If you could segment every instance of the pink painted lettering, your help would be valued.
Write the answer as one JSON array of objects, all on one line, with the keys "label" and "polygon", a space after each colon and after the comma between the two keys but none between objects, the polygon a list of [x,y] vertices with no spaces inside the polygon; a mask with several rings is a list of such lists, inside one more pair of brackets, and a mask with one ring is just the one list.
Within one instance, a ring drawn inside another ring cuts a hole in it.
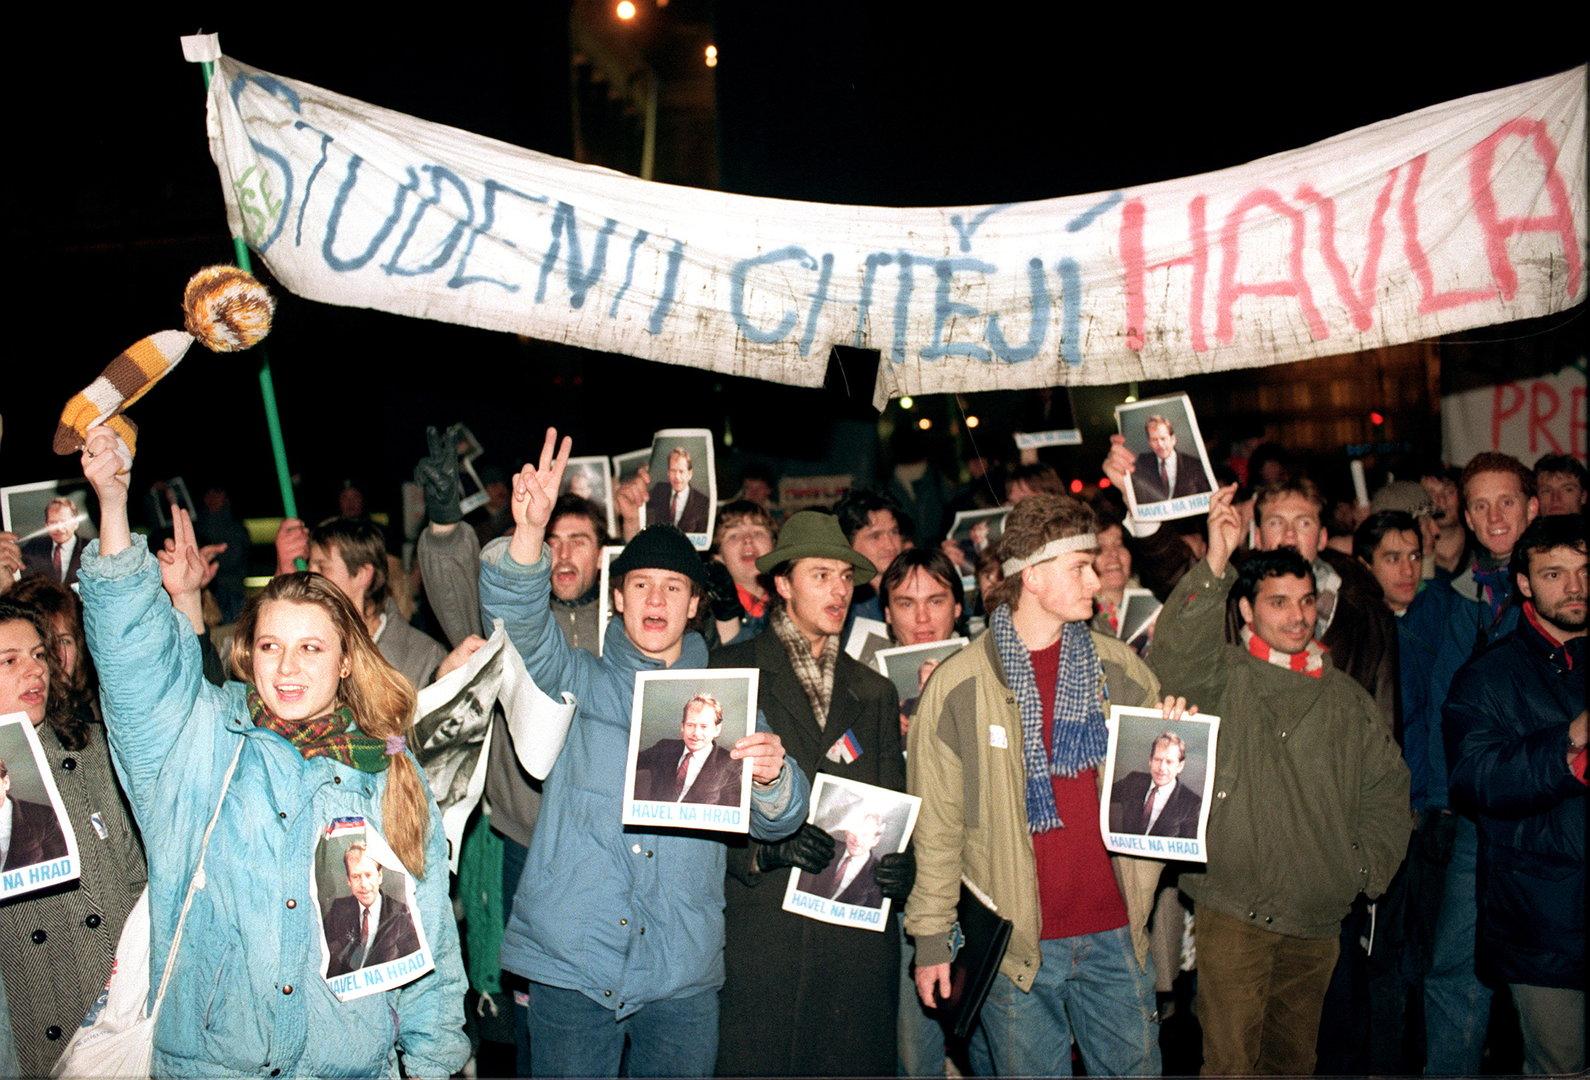
[{"label": "pink painted lettering", "polygon": [[[1329,337],[1329,330],[1313,301],[1312,294],[1304,273],[1303,260],[1305,229],[1303,212],[1287,203],[1279,194],[1270,189],[1256,189],[1245,196],[1228,214],[1221,232],[1222,266],[1217,306],[1216,339],[1223,344],[1229,344],[1234,338],[1233,306],[1241,295],[1295,297],[1302,311],[1314,341]],[[1241,224],[1249,211],[1264,208],[1290,221],[1292,235],[1288,263],[1289,278],[1285,280],[1254,283],[1236,281]]]},{"label": "pink painted lettering", "polygon": [[[1484,233],[1491,271],[1501,298],[1510,301],[1518,290],[1518,278],[1507,248],[1507,240],[1514,235],[1535,232],[1555,233],[1560,239],[1567,270],[1565,295],[1572,297],[1579,292],[1582,269],[1581,256],[1567,188],[1557,168],[1558,148],[1548,133],[1544,121],[1520,117],[1503,125],[1472,149],[1469,156],[1470,190],[1475,213]],[[1546,170],[1543,184],[1552,212],[1532,217],[1500,216],[1492,183],[1496,154],[1504,139],[1515,138],[1525,139]]]},{"label": "pink painted lettering", "polygon": [[1122,209],[1121,238],[1120,249],[1124,272],[1127,314],[1126,346],[1140,352],[1145,346],[1146,305],[1145,300],[1146,278],[1149,272],[1185,265],[1191,268],[1189,315],[1190,344],[1194,352],[1206,352],[1208,348],[1203,325],[1204,292],[1208,266],[1208,248],[1205,219],[1206,196],[1197,195],[1188,202],[1188,214],[1191,250],[1188,254],[1153,263],[1147,263],[1144,245],[1145,207],[1140,199],[1127,200]]}]

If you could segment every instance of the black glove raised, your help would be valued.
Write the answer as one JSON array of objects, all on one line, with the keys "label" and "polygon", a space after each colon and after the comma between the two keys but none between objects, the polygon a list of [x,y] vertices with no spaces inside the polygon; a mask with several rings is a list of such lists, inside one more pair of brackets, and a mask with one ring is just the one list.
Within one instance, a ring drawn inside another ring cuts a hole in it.
[{"label": "black glove raised", "polygon": [[445,435],[439,435],[435,427],[428,427],[426,434],[429,453],[417,463],[415,470],[416,483],[422,488],[428,520],[435,524],[453,524],[461,520],[461,488],[458,469],[457,445],[461,430],[459,424],[448,428]]},{"label": "black glove raised", "polygon": [[885,897],[896,902],[904,902],[912,890],[916,876],[916,865],[913,851],[909,846],[904,852],[885,854],[879,860],[874,875],[876,881]]},{"label": "black glove raised", "polygon": [[761,846],[757,858],[758,867],[763,873],[786,867],[797,867],[813,874],[821,873],[831,860],[835,849],[835,839],[817,826],[808,823],[802,825],[799,831],[783,841]]},{"label": "black glove raised", "polygon": [[727,567],[714,559],[705,559],[708,579],[707,591],[711,613],[716,621],[727,621],[743,617],[745,612],[738,598],[737,588]]}]

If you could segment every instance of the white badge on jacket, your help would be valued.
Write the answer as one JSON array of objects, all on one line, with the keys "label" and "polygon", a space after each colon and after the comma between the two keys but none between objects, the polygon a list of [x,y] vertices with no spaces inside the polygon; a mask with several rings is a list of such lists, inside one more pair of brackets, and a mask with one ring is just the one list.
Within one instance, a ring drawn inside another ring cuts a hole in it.
[{"label": "white badge on jacket", "polygon": [[1002,725],[991,724],[989,728],[989,743],[991,747],[1002,749],[1008,748],[1008,737],[1005,729]]}]

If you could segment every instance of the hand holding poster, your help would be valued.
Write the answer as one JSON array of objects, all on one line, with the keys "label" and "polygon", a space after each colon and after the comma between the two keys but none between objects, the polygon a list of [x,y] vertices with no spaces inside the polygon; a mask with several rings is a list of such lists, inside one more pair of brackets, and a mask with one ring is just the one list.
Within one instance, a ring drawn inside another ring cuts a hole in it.
[{"label": "hand holding poster", "polygon": [[25,712],[0,716],[0,808],[9,809],[9,834],[0,855],[0,901],[77,879],[81,873],[76,835],[34,728]]},{"label": "hand holding poster", "polygon": [[1184,715],[1176,721],[1166,721],[1159,709],[1112,706],[1107,724],[1109,739],[1104,786],[1101,794],[1099,825],[1109,852],[1167,860],[1208,861],[1205,846],[1210,792],[1214,775],[1219,717],[1198,714]]},{"label": "hand holding poster", "polygon": [[749,759],[734,760],[730,752],[738,740],[755,732],[759,673],[756,669],[726,669],[641,671],[635,679],[622,823],[653,828],[683,828],[748,834],[752,777]]},{"label": "hand holding poster", "polygon": [[1214,486],[1212,470],[1189,397],[1181,394],[1116,406],[1115,413],[1118,428],[1127,446],[1136,456],[1124,493],[1133,519],[1139,521],[1161,521],[1206,513]]},{"label": "hand holding poster", "polygon": [[905,851],[922,804],[919,797],[820,772],[813,782],[809,820],[835,839],[835,849],[829,864],[816,874],[799,868],[791,869],[782,910],[821,921],[881,932],[890,926],[887,918],[891,904],[875,877],[881,856]]},{"label": "hand holding poster", "polygon": [[333,994],[343,1002],[404,986],[435,968],[423,921],[419,918],[414,879],[374,827],[364,817],[352,816],[332,820],[319,838],[310,872],[311,894],[317,897],[321,928],[321,972]]}]

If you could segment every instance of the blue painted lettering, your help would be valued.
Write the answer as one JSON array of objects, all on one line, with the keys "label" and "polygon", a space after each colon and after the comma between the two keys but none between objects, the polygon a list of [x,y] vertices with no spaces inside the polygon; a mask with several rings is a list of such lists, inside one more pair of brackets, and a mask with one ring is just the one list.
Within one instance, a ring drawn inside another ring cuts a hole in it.
[{"label": "blue painted lettering", "polygon": [[570,306],[574,309],[582,308],[589,288],[600,279],[604,270],[608,241],[617,224],[613,218],[607,218],[595,239],[589,270],[585,269],[582,247],[578,236],[576,211],[571,204],[561,201],[556,204],[551,227],[551,240],[543,258],[535,300],[538,304],[544,300],[548,278],[557,262],[565,234],[568,246],[565,261],[565,274],[570,293]]}]

